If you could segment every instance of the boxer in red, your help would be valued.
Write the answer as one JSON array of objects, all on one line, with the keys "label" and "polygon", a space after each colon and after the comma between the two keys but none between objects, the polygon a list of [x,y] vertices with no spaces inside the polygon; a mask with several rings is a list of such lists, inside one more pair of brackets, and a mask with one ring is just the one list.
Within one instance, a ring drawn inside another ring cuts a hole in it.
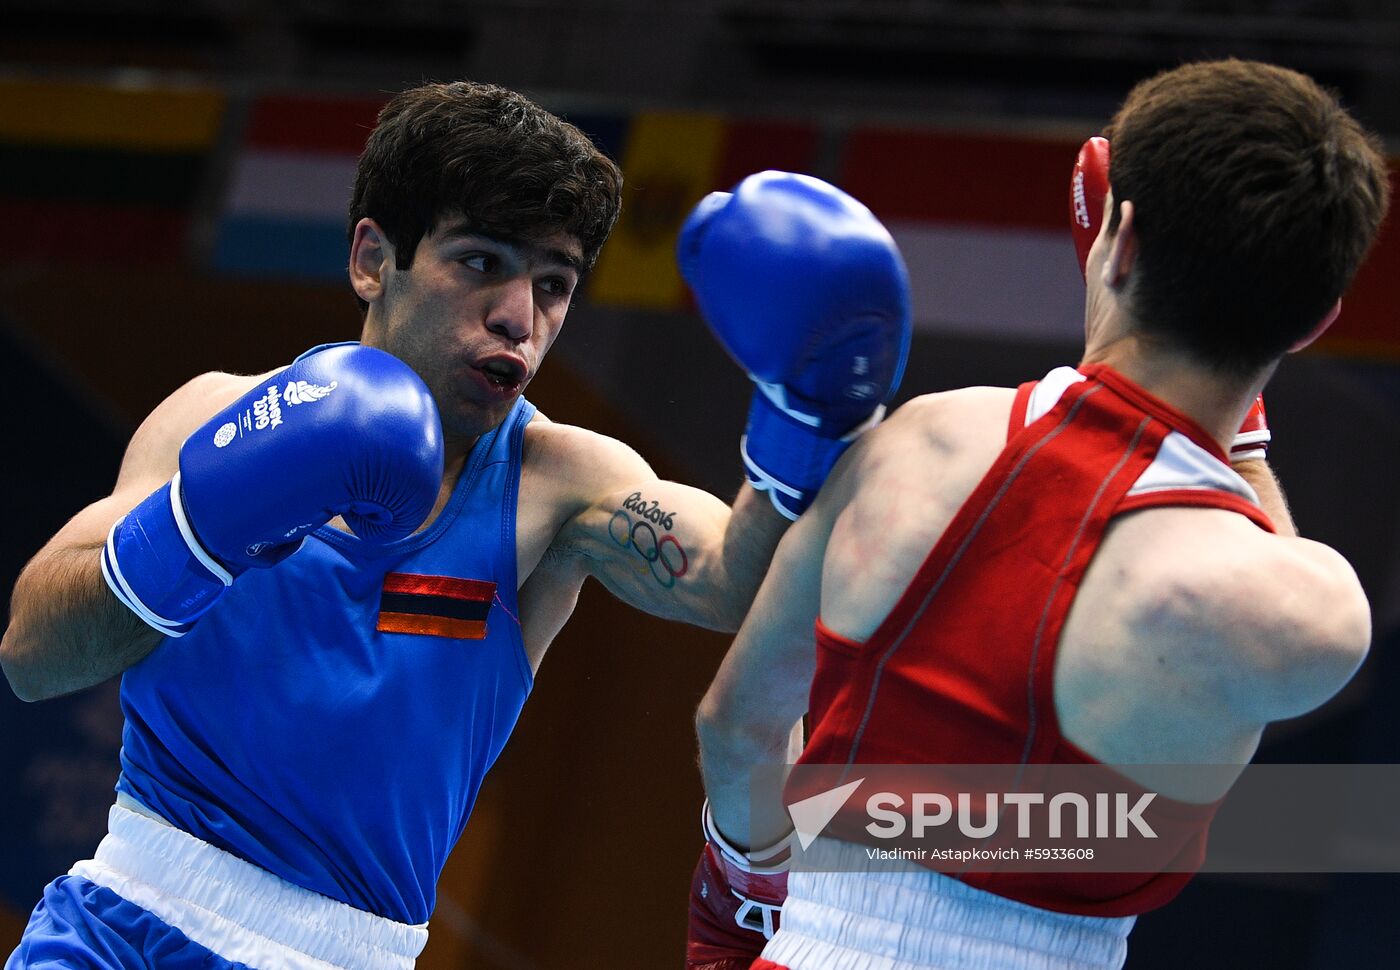
[{"label": "boxer in red", "polygon": [[[1203,840],[1213,804],[1227,789],[1187,791],[1153,766],[1248,763],[1267,723],[1313,710],[1346,684],[1369,649],[1370,610],[1351,566],[1334,550],[1298,536],[1266,459],[1257,397],[1282,357],[1305,346],[1329,325],[1386,212],[1389,193],[1379,143],[1308,77],[1269,65],[1231,60],[1182,66],[1135,86],[1105,134],[1082,155],[1073,196],[1088,287],[1083,359],[1017,389],[977,387],[915,398],[853,448],[779,547],[772,569],[698,713],[708,842],[693,884],[688,967],[715,970],[921,970],[1121,967],[1135,915],[1170,901],[1190,874],[990,873],[781,871],[785,830],[750,821],[749,768],[784,761],[794,723],[811,714],[802,764],[1098,764],[1125,766],[1130,779],[1183,806]],[[813,843],[840,867],[862,847],[825,837]]]}]

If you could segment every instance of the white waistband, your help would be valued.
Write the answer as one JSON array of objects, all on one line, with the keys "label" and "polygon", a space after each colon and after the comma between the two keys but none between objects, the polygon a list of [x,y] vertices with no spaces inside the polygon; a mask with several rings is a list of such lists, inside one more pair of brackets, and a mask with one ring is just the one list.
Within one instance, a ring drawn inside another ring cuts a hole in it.
[{"label": "white waistband", "polygon": [[[783,909],[780,929],[762,953],[765,958],[795,970],[1115,970],[1123,965],[1134,917],[1114,918],[1080,916],[1053,912],[1006,899],[921,867],[900,871],[870,870],[866,871],[793,871],[789,878],[789,895]],[[804,857],[805,868],[856,870],[867,855],[862,847],[820,838],[812,847],[824,856],[819,863],[810,849]]]},{"label": "white waistband", "polygon": [[109,834],[102,840],[93,859],[77,863],[69,873],[108,888],[183,932],[187,937],[228,960],[267,970],[411,970],[427,939],[427,926],[402,924],[299,887],[172,826],[116,804],[109,811]]}]

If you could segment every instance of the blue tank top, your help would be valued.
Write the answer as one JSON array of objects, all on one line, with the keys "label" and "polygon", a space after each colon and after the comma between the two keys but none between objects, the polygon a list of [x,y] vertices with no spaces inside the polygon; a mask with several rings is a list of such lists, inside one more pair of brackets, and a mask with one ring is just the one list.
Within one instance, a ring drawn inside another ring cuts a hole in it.
[{"label": "blue tank top", "polygon": [[523,434],[536,409],[521,398],[501,426],[477,440],[447,505],[427,530],[378,549],[327,525],[308,536],[301,549],[272,569],[246,571],[185,637],[167,640],[122,676],[121,701],[125,722],[118,788],[180,828],[300,886],[400,922],[425,923],[433,909],[437,879],[469,816],[481,783],[512,729],[533,682],[518,621],[515,526]]}]

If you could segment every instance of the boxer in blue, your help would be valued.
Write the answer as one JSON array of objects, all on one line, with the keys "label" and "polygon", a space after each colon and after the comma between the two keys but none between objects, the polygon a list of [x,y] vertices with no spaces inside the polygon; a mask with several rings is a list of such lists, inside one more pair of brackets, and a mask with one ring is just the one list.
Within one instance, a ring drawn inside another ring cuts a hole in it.
[{"label": "boxer in blue", "polygon": [[705,492],[659,479],[636,453],[619,441],[545,419],[521,395],[561,327],[575,286],[594,261],[617,215],[622,176],[579,132],[514,92],[463,82],[410,89],[386,105],[359,165],[349,221],[351,283],[366,312],[360,342],[311,349],[285,369],[253,377],[213,373],[196,378],[161,403],[133,435],[112,494],[80,512],[35,556],[18,581],[0,659],[13,690],[28,701],[75,691],[120,673],[125,725],[116,803],[98,852],[49,885],[7,967],[409,968],[424,944],[438,876],[531,687],[537,666],[590,575],[635,607],[681,621],[732,631],[742,619],[784,526],[801,512],[850,438],[877,419],[902,370],[909,338],[907,279],[891,238],[865,208],[825,182],[778,172],[752,176],[735,189],[722,230],[690,232],[682,257],[725,269],[693,282],[714,332],[758,384],[742,449],[749,480],[731,507]]}]

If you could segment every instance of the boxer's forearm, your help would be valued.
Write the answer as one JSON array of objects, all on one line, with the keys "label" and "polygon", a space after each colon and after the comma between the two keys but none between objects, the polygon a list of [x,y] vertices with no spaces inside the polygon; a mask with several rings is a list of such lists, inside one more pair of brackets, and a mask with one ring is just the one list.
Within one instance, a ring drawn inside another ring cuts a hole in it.
[{"label": "boxer's forearm", "polygon": [[696,726],[702,774],[716,823],[724,834],[744,845],[774,843],[790,826],[779,799],[751,799],[751,774],[755,767],[795,763],[803,748],[802,721],[816,660],[811,630],[817,613],[818,584],[823,561],[818,546],[824,533],[821,522],[803,517],[786,536],[750,613],[697,710]]},{"label": "boxer's forearm", "polygon": [[822,569],[836,503],[826,501],[833,493],[824,490],[823,497],[792,526],[779,545],[747,618],[698,708],[696,718],[702,773],[720,831],[748,845],[751,840],[770,845],[790,824],[776,799],[767,818],[750,819],[750,773],[755,766],[793,763],[802,751],[801,721],[806,710],[817,658],[812,632],[819,612]]},{"label": "boxer's forearm", "polygon": [[745,483],[735,499],[724,534],[720,559],[724,582],[714,585],[724,604],[724,631],[729,632],[737,630],[745,617],[765,576],[778,543],[791,523],[774,509],[767,497]]},{"label": "boxer's forearm", "polygon": [[100,575],[101,542],[91,546],[47,547],[28,564],[16,582],[11,604],[9,625],[0,644],[0,664],[16,696],[30,702],[59,696],[101,683],[142,659],[162,638],[116,600]]},{"label": "boxer's forearm", "polygon": [[804,740],[801,721],[785,729],[776,721],[739,726],[732,722],[718,723],[705,717],[703,706],[697,721],[701,768],[706,794],[715,823],[728,840],[743,848],[776,843],[790,831],[790,823],[780,802],[771,800],[756,805],[751,790],[751,771],[758,766],[792,763],[800,756]]},{"label": "boxer's forearm", "polygon": [[754,743],[753,739],[727,733],[726,726],[708,723],[701,717],[697,722],[697,735],[699,743],[699,757],[705,793],[716,824],[729,840],[741,848],[749,848],[753,843],[749,829],[750,771],[754,765],[764,763],[766,753],[775,755],[768,760],[775,763],[781,759],[760,743]]}]

